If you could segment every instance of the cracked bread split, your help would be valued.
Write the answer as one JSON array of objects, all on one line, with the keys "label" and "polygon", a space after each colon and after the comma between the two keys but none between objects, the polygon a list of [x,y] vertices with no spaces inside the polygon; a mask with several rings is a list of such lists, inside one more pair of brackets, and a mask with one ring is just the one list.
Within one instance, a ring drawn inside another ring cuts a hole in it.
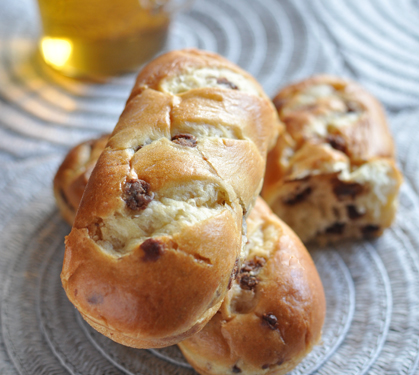
[{"label": "cracked bread split", "polygon": [[273,99],[280,118],[286,127],[286,131],[269,154],[262,196],[277,215],[289,225],[304,242],[316,241],[322,244],[350,238],[367,238],[379,236],[393,221],[397,206],[397,199],[402,177],[395,164],[393,141],[387,125],[383,110],[377,100],[356,83],[329,76],[317,76],[285,88]]},{"label": "cracked bread split", "polygon": [[200,330],[219,308],[228,289],[235,264],[243,254],[242,237],[245,233],[244,217],[252,208],[262,185],[267,150],[275,143],[280,126],[276,111],[257,82],[249,75],[231,63],[215,54],[193,50],[183,50],[166,54],[151,62],[140,74],[125,108],[91,175],[76,215],[71,233],[66,239],[66,248],[61,280],[68,297],[89,324],[114,341],[137,348],[163,347],[179,342]]},{"label": "cracked bread split", "polygon": [[201,375],[245,374],[250,375],[282,375],[292,370],[312,349],[320,340],[325,314],[325,297],[322,284],[312,259],[302,243],[291,229],[274,215],[265,202],[260,197],[247,219],[248,234],[247,255],[234,282],[218,312],[200,332],[178,344],[185,357]]}]

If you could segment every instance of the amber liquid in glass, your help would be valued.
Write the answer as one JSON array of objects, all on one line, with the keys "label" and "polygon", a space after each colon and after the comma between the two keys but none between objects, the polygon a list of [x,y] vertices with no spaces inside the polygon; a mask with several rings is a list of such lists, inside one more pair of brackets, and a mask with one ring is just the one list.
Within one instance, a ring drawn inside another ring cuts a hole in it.
[{"label": "amber liquid in glass", "polygon": [[163,10],[164,1],[146,0],[38,0],[43,26],[43,36],[40,41],[40,52],[46,63],[63,74],[71,77],[97,79],[134,70],[149,59],[163,47],[166,40],[170,18],[168,13]]}]

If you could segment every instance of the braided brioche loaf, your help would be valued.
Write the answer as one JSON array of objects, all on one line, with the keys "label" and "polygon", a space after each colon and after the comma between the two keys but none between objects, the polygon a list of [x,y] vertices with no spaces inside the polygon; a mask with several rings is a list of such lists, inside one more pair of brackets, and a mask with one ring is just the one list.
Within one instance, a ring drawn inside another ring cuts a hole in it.
[{"label": "braided brioche loaf", "polygon": [[291,227],[304,242],[315,240],[320,243],[333,242],[347,238],[375,237],[381,234],[392,222],[396,211],[398,193],[402,178],[394,162],[394,145],[380,104],[360,86],[352,82],[329,76],[317,76],[287,87],[275,97],[274,102],[280,117],[286,127],[286,131],[268,157],[265,181],[263,188],[262,195],[273,211]]},{"label": "braided brioche loaf", "polygon": [[235,265],[242,255],[243,217],[252,207],[261,188],[268,148],[274,144],[280,125],[275,110],[259,85],[251,76],[217,55],[195,50],[184,50],[166,54],[151,62],[140,74],[125,108],[88,182],[70,234],[66,239],[66,248],[61,280],[68,297],[89,324],[103,334],[120,343],[137,348],[161,347],[170,345],[188,337],[200,330],[217,311],[228,289]]},{"label": "braided brioche loaf", "polygon": [[[305,248],[286,225],[277,218],[262,199],[258,198],[255,205],[247,219],[248,241],[246,245],[246,258],[238,271],[238,275],[219,310],[201,331],[190,338],[178,344],[192,365],[202,374],[227,374],[240,372],[244,374],[283,374],[294,368],[319,340],[325,312],[325,302],[323,289],[315,268]],[[73,148],[69,153],[60,167],[54,180],[54,190],[60,189],[74,199],[70,201],[78,208],[91,166],[97,161],[98,152],[104,149],[103,138],[85,142]],[[68,206],[63,206],[57,201],[64,217],[68,210]]]},{"label": "braided brioche loaf", "polygon": [[312,349],[320,340],[325,313],[325,298],[322,284],[312,259],[301,242],[288,226],[276,217],[260,197],[247,219],[248,233],[248,253],[237,278],[234,282],[218,312],[202,330],[190,338],[178,344],[184,355],[199,373],[207,375],[242,374],[271,374],[280,375],[292,370]]}]

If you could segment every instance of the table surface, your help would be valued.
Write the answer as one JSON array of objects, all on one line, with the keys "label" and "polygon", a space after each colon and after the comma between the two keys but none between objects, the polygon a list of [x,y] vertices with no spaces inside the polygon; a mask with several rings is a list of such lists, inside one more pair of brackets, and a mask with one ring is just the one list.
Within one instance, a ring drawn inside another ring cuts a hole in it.
[{"label": "table surface", "polygon": [[[317,347],[292,374],[419,374],[419,128],[419,1],[412,0],[196,0],[192,7],[173,19],[166,50],[188,47],[197,47],[220,53],[252,73],[271,96],[286,84],[319,73],[329,73],[351,78],[360,82],[384,104],[397,147],[398,162],[405,179],[401,190],[399,211],[394,225],[379,240],[345,244],[325,249],[310,249],[325,287],[328,307],[322,345]],[[59,216],[52,197],[51,182],[58,165],[70,147],[81,141],[113,129],[134,81],[134,74],[118,77],[105,84],[89,84],[64,78],[45,68],[34,53],[39,32],[39,22],[35,0],[0,0],[0,359],[0,374],[194,374],[176,347],[159,350],[134,350],[114,343],[89,328],[67,300],[60,285],[59,276],[63,253],[63,238],[70,229]]]}]

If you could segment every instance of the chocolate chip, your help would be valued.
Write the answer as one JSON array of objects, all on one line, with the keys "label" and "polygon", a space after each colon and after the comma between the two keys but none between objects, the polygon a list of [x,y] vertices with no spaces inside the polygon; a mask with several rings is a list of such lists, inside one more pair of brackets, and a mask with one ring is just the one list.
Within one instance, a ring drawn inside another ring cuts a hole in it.
[{"label": "chocolate chip", "polygon": [[245,262],[241,269],[241,272],[250,272],[258,269],[262,267],[266,264],[266,262],[265,258],[261,257],[255,256],[255,258],[251,260]]},{"label": "chocolate chip", "polygon": [[264,266],[266,263],[266,259],[262,257],[255,256],[254,260],[252,261],[255,263],[255,267],[259,268]]},{"label": "chocolate chip", "polygon": [[150,190],[150,185],[145,181],[139,179],[133,180],[135,179],[125,182],[124,191],[124,199],[128,208],[135,211],[139,211],[144,210],[153,199],[154,195]]},{"label": "chocolate chip", "polygon": [[307,174],[309,175],[301,176],[295,178],[294,177],[292,181],[297,181],[301,182],[310,180],[311,179],[311,175]]},{"label": "chocolate chip", "polygon": [[355,220],[365,215],[363,214],[365,213],[361,213],[357,210],[356,206],[352,205],[350,205],[346,206],[346,208],[348,217],[352,220]]},{"label": "chocolate chip", "polygon": [[333,134],[334,135],[331,135],[327,136],[326,140],[331,146],[333,148],[344,153],[346,153],[346,142],[344,138],[342,136]]},{"label": "chocolate chip", "polygon": [[326,229],[325,232],[331,234],[342,234],[344,230],[345,226],[345,223],[336,223]]},{"label": "chocolate chip", "polygon": [[347,108],[346,112],[349,113],[353,113],[358,112],[359,108],[359,105],[356,103],[352,101],[349,101],[345,103]]},{"label": "chocolate chip", "polygon": [[222,85],[234,90],[238,90],[240,88],[233,83],[229,81],[224,77],[221,77],[217,79],[217,84]]},{"label": "chocolate chip", "polygon": [[278,112],[280,112],[283,107],[284,107],[287,102],[287,100],[285,99],[275,98],[273,101],[274,105]]},{"label": "chocolate chip", "polygon": [[346,183],[339,180],[335,180],[335,186],[333,187],[333,191],[336,197],[340,200],[347,198],[351,198],[353,199],[364,191],[364,187],[361,184],[357,183]]},{"label": "chocolate chip", "polygon": [[307,187],[307,188],[300,192],[290,197],[284,199],[283,202],[284,204],[289,205],[294,205],[299,203],[303,201],[312,193],[312,189],[311,187]]},{"label": "chocolate chip", "polygon": [[269,364],[265,364],[262,366],[262,370],[263,368],[264,370],[269,368]]},{"label": "chocolate chip", "polygon": [[197,143],[195,136],[194,136],[190,134],[178,134],[174,136],[173,136],[171,140],[175,143],[182,146],[191,147],[196,147]]},{"label": "chocolate chip", "polygon": [[253,271],[254,267],[253,266],[248,263],[250,262],[245,262],[245,263],[242,267],[240,271],[241,273],[245,272],[249,272]]},{"label": "chocolate chip", "polygon": [[238,367],[236,366],[238,365],[234,365],[232,369],[232,372],[235,373],[240,373],[243,371]]},{"label": "chocolate chip", "polygon": [[243,273],[240,277],[240,287],[243,289],[247,290],[251,290],[255,289],[258,283],[258,281],[256,277],[247,273]]},{"label": "chocolate chip", "polygon": [[263,257],[254,256],[254,259],[249,260],[244,263],[240,270],[240,276],[239,281],[241,289],[250,290],[254,290],[257,285],[259,281],[255,275],[259,272],[259,269],[265,265],[266,261]]},{"label": "chocolate chip", "polygon": [[283,364],[284,363],[284,359],[281,359],[275,364],[279,366]]},{"label": "chocolate chip", "polygon": [[277,329],[278,325],[278,320],[276,316],[274,314],[270,313],[267,313],[263,314],[262,318],[265,324],[272,330],[273,330]]},{"label": "chocolate chip", "polygon": [[363,227],[362,226],[361,230],[364,236],[365,237],[367,238],[374,237],[380,229],[380,227],[376,225],[367,225]]},{"label": "chocolate chip", "polygon": [[95,305],[102,304],[103,302],[103,296],[99,294],[93,294],[87,298],[87,302],[90,304]]},{"label": "chocolate chip", "polygon": [[156,239],[151,238],[146,240],[140,245],[140,248],[144,251],[144,255],[142,259],[145,262],[154,262],[158,260],[164,253],[165,244],[161,241]]}]

